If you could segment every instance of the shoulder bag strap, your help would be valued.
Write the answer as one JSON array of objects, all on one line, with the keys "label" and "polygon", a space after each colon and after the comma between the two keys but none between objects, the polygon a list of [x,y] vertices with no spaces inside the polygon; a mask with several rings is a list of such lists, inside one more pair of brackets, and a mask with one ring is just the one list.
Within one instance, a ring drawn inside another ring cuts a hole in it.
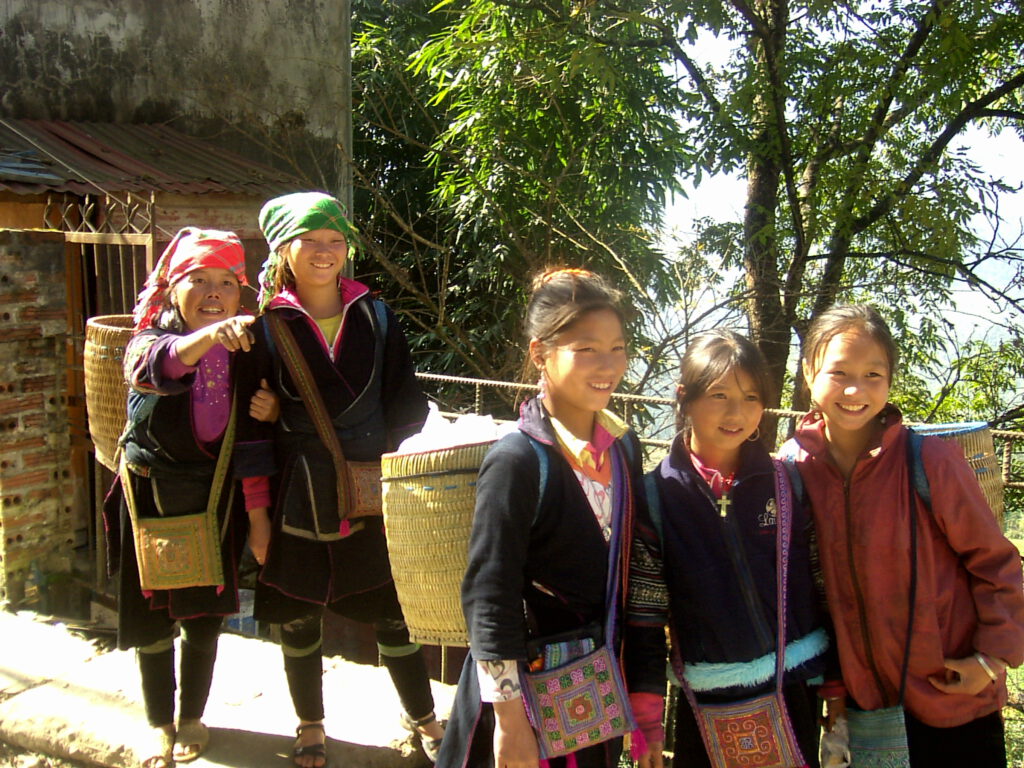
[{"label": "shoulder bag strap", "polygon": [[[220,501],[225,485],[229,482],[228,471],[235,442],[237,419],[237,409],[239,405],[237,401],[237,387],[233,385],[230,403],[230,415],[220,447],[207,507],[207,516],[215,520]],[[220,532],[220,540],[223,540],[226,534],[231,515],[230,509],[225,515]]]},{"label": "shoulder bag strap", "polygon": [[[777,512],[776,525],[777,637],[775,681],[777,693],[781,695],[785,668],[786,627],[789,550],[791,542],[792,492],[784,462],[780,460],[773,460],[773,472]],[[698,707],[694,693],[685,676],[685,664],[676,672],[682,687],[692,708],[696,711]],[[660,529],[660,514],[655,525]],[[653,481],[648,481],[648,489],[654,485]]]},{"label": "shoulder bag strap", "polygon": [[781,694],[785,669],[784,660],[786,643],[787,595],[789,555],[792,529],[792,489],[784,462],[773,460],[775,492],[777,511],[777,550],[776,554],[777,568],[777,617],[776,690]]},{"label": "shoulder bag strap", "polygon": [[932,512],[932,504],[929,481],[923,465],[922,453],[922,446],[925,436],[916,431],[912,427],[908,427],[908,466],[914,488],[928,511]]},{"label": "shoulder bag strap", "polygon": [[609,539],[608,568],[606,588],[606,605],[605,642],[611,645],[615,636],[614,632],[620,593],[625,596],[627,588],[629,547],[626,538],[630,535],[634,496],[630,466],[626,459],[627,449],[616,450],[615,445],[621,445],[622,440],[618,438],[610,449],[608,458],[612,462],[612,488],[613,510],[611,522],[611,535]]},{"label": "shoulder bag strap", "polygon": [[[909,498],[908,513],[910,532],[910,580],[908,620],[905,651],[902,664],[899,697],[899,704],[903,705],[910,659],[916,603],[917,579],[917,556],[918,540],[916,503],[919,492],[917,474],[925,475],[920,459],[920,444],[922,439],[920,435],[908,429],[907,444],[907,462]],[[930,494],[926,501],[922,496],[930,510]]]},{"label": "shoulder bag strap", "polygon": [[534,525],[540,516],[543,500],[546,490],[549,472],[549,458],[546,450],[542,444],[534,438],[523,433],[527,438],[537,457],[538,461],[539,477],[538,496],[533,518]]},{"label": "shoulder bag strap", "polygon": [[339,517],[346,519],[348,512],[354,508],[353,490],[350,483],[346,460],[332,422],[307,362],[298,347],[294,337],[280,313],[272,310],[265,314],[267,325],[274,343],[300,394],[310,417],[322,442],[330,454],[335,468]]}]

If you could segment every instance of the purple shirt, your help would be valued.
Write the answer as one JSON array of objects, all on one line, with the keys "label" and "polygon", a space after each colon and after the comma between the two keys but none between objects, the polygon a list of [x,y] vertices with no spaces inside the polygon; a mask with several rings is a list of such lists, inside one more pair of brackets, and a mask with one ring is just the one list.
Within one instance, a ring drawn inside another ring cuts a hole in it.
[{"label": "purple shirt", "polygon": [[163,374],[169,378],[180,380],[192,372],[196,374],[192,387],[192,419],[196,436],[204,444],[215,442],[224,432],[230,415],[230,395],[229,366],[230,354],[227,349],[218,344],[205,353],[196,366],[189,366],[183,363],[178,356],[177,345],[173,343],[163,361]]}]

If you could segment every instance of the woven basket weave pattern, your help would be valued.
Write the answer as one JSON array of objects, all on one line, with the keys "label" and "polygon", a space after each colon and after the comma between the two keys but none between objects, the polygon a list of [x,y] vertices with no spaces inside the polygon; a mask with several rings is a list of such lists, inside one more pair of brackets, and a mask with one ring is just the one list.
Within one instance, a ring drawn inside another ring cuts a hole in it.
[{"label": "woven basket weave pattern", "polygon": [[999,462],[995,452],[992,434],[985,422],[961,424],[915,425],[915,430],[927,435],[932,435],[955,442],[960,446],[979,483],[992,511],[1002,528],[1004,509],[1003,485]]},{"label": "woven basket weave pattern", "polygon": [[382,459],[384,515],[390,560],[396,588],[412,641],[433,645],[468,645],[468,635],[461,605],[461,582],[467,566],[468,544],[473,518],[478,470],[491,442],[413,454],[385,454]]},{"label": "woven basket weave pattern", "polygon": [[127,402],[127,386],[124,379],[123,366],[124,350],[133,333],[133,323],[131,315],[105,315],[87,319],[84,348],[85,388],[89,429],[95,448],[97,460],[111,471],[116,471],[114,460],[117,441],[123,431],[126,420]]}]

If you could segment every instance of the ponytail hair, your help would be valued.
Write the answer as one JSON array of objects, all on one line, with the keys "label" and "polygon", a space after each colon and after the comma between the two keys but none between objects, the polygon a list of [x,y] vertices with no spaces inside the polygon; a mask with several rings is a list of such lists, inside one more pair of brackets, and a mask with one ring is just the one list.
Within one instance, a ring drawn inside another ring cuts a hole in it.
[{"label": "ponytail hair", "polygon": [[[523,327],[527,345],[534,339],[546,345],[584,316],[592,312],[604,310],[613,312],[625,326],[625,317],[621,304],[622,294],[598,275],[588,270],[575,268],[551,268],[535,275]],[[532,369],[531,362],[528,356],[524,362],[523,381],[529,380]]]}]

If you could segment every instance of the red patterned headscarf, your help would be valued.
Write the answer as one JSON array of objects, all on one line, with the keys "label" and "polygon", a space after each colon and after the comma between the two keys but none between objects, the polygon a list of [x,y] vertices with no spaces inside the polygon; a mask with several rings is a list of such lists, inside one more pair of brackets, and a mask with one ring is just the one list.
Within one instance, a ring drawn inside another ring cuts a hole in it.
[{"label": "red patterned headscarf", "polygon": [[150,328],[163,308],[167,290],[190,273],[200,268],[222,268],[233,272],[244,287],[248,285],[245,270],[244,250],[238,236],[233,232],[186,227],[178,232],[164,251],[140,292],[133,314],[136,332]]}]

